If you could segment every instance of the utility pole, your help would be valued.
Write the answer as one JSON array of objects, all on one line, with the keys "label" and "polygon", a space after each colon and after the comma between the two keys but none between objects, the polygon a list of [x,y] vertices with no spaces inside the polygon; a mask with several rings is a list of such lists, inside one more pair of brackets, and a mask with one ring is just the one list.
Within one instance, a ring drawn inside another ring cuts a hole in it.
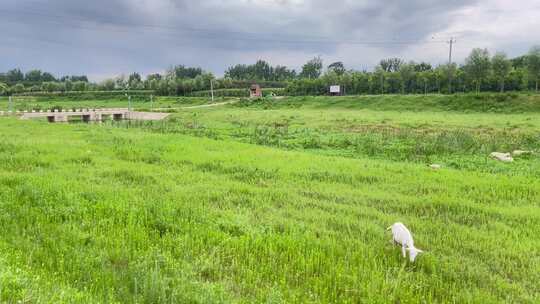
[{"label": "utility pole", "polygon": [[153,95],[150,96],[151,107],[151,111],[153,111]]},{"label": "utility pole", "polygon": [[128,112],[131,112],[132,107],[131,106],[131,95],[129,95],[128,98]]},{"label": "utility pole", "polygon": [[449,80],[449,94],[452,94],[452,58],[453,44],[456,42],[454,38],[452,37],[451,37],[449,42],[449,59],[448,70],[449,76],[448,74]]},{"label": "utility pole", "polygon": [[9,112],[13,112],[13,108],[12,97],[10,94],[9,99],[8,110]]},{"label": "utility pole", "polygon": [[384,94],[384,75],[383,73],[385,72],[381,72],[381,78],[380,76],[381,86],[381,90],[383,96]]},{"label": "utility pole", "polygon": [[213,84],[213,80],[211,79],[210,78],[211,92],[212,103],[214,103],[214,93]]}]

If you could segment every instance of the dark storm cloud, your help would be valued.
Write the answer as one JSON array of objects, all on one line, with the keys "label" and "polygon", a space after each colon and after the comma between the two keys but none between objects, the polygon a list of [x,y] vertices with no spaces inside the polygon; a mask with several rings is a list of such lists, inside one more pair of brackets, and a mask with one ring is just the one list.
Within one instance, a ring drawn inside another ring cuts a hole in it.
[{"label": "dark storm cloud", "polygon": [[[45,1],[3,0],[0,4],[0,22],[6,42],[0,49],[3,58],[10,58],[0,62],[0,70],[6,70],[17,65],[26,69],[34,67],[52,71],[58,74],[89,73],[98,77],[137,70],[143,73],[162,70],[172,64],[198,65],[220,74],[229,65],[254,59],[256,55],[289,54],[295,58],[305,54],[303,61],[313,54],[332,55],[341,45],[362,46],[382,51],[397,47],[390,42],[430,40],[433,33],[444,31],[453,20],[453,12],[467,6],[473,5],[476,1],[437,1],[415,0],[410,1],[344,0],[315,0],[311,1],[291,0],[206,0],[192,1],[182,0],[96,0],[90,1],[56,0]],[[302,64],[299,59],[293,61],[296,66]],[[398,48],[407,47],[398,44]]]}]

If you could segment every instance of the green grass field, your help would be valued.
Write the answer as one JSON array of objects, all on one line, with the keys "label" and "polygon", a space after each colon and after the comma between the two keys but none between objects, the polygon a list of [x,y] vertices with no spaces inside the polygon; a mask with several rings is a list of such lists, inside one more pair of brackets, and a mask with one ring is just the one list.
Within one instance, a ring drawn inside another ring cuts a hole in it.
[{"label": "green grass field", "polygon": [[[513,164],[502,164],[488,158],[489,152],[540,149],[540,97],[521,95],[503,100],[465,96],[452,102],[441,96],[314,98],[291,98],[253,102],[244,101],[223,107],[177,110],[167,122],[144,123],[76,124],[67,125],[0,117],[0,302],[15,303],[537,303],[540,299],[540,158],[536,155],[517,158]],[[412,230],[417,247],[427,251],[413,264],[401,258],[401,250],[390,243],[391,235],[384,229],[399,220]],[[435,172],[426,165],[439,162],[444,168]],[[468,104],[463,110],[456,109],[456,103]]]},{"label": "green grass field", "polygon": [[[17,96],[13,98],[13,103],[11,107],[12,111],[64,109],[79,108],[128,108],[128,97],[118,98],[92,98],[72,99],[65,97],[43,97],[21,96]],[[210,103],[208,98],[186,97],[154,97],[151,102],[150,97],[138,97],[132,99],[131,106],[135,109],[145,109],[150,110],[151,108],[172,109],[205,104]],[[0,97],[0,111],[7,111],[11,109],[7,96]],[[217,98],[216,102],[226,101],[229,99]]]}]

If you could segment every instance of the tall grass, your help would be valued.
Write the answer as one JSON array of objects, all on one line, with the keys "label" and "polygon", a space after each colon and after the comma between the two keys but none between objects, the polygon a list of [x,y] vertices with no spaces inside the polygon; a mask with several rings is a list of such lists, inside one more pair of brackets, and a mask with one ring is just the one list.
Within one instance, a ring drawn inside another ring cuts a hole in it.
[{"label": "tall grass", "polygon": [[[537,155],[518,158],[511,164],[502,164],[486,157],[492,150],[538,149],[540,127],[534,107],[505,114],[441,110],[438,106],[424,107],[430,99],[407,97],[405,103],[418,102],[422,111],[395,110],[396,104],[387,97],[367,107],[355,99],[292,99],[246,102],[221,108],[182,110],[164,122],[125,122],[96,125],[78,124],[65,125],[0,117],[0,302],[4,303],[536,303],[540,297],[540,255],[537,249],[540,239],[540,161]],[[413,231],[416,246],[426,251],[414,265],[401,258],[401,251],[392,245],[386,227],[397,220],[405,223]],[[433,171],[425,165],[434,162],[443,164],[443,170]],[[390,103],[376,112],[379,103]]]},{"label": "tall grass", "polygon": [[[99,303],[356,303],[360,302],[401,303],[435,302],[478,303],[535,303],[539,298],[540,258],[536,249],[540,239],[537,232],[540,221],[540,184],[537,178],[447,169],[435,173],[422,165],[395,161],[318,156],[309,153],[289,152],[246,144],[167,133],[163,134],[89,125],[59,125],[1,119],[0,156],[0,226],[3,232],[0,241],[0,298],[2,302]],[[400,258],[400,250],[392,246],[385,228],[394,221],[403,221],[413,230],[418,247],[427,250],[414,265]]]}]

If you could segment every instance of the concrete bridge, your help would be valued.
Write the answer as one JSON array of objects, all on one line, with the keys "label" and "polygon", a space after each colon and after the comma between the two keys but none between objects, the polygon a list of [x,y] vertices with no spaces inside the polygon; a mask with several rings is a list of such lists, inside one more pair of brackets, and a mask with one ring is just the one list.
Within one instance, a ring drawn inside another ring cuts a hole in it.
[{"label": "concrete bridge", "polygon": [[63,110],[33,111],[26,111],[22,112],[18,111],[14,112],[8,111],[9,112],[0,111],[0,116],[9,115],[15,115],[23,119],[45,118],[50,122],[68,122],[71,120],[79,120],[85,122],[119,121],[120,120],[162,120],[169,116],[169,113],[141,112],[130,111],[126,108],[110,108],[108,109],[85,109]]}]

